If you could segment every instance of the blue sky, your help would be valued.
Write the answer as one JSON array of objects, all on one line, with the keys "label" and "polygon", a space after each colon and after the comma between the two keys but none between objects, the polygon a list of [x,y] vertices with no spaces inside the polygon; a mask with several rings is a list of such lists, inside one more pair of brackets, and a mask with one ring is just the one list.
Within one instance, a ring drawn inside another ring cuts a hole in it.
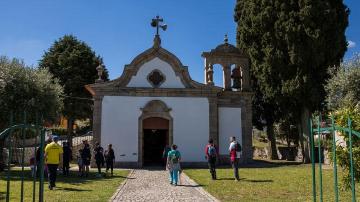
[{"label": "blue sky", "polygon": [[[48,49],[54,41],[66,34],[72,34],[89,44],[96,53],[102,56],[112,79],[116,78],[121,75],[124,65],[130,63],[134,57],[151,46],[155,30],[150,25],[151,19],[158,14],[163,17],[168,27],[167,31],[161,33],[162,41],[162,46],[177,55],[184,65],[188,66],[192,78],[197,81],[203,82],[203,59],[201,53],[209,50],[223,42],[224,34],[228,33],[230,43],[235,43],[235,33],[236,25],[233,20],[233,11],[236,0],[183,0],[179,1],[171,0],[110,0],[106,1],[70,0],[22,0],[1,0],[0,5],[1,10],[0,15],[1,22],[0,41],[0,55],[4,55],[23,59],[26,64],[36,66],[44,51]],[[360,0],[345,0],[345,4],[351,9],[350,24],[346,33],[350,46],[344,58],[349,58],[356,52],[360,52]],[[219,67],[215,69],[215,81],[218,85],[221,81],[221,71]]]}]

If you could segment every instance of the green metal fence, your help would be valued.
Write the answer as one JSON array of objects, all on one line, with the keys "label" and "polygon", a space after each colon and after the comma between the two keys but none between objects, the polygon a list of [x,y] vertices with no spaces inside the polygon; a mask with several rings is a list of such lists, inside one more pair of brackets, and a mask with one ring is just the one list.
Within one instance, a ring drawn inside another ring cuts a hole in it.
[{"label": "green metal fence", "polygon": [[[36,116],[36,123],[32,124],[27,122],[26,112],[19,116],[22,116],[22,123],[14,123],[14,116],[11,112],[9,123],[9,127],[4,130],[0,133],[0,140],[5,142],[5,146],[8,152],[7,162],[6,177],[6,202],[13,201],[10,194],[12,190],[11,189],[12,177],[20,177],[21,188],[20,193],[20,201],[23,202],[24,200],[24,191],[30,191],[30,189],[24,190],[24,182],[27,180],[25,174],[25,141],[29,130],[35,131],[35,138],[40,136],[40,142],[37,142],[32,146],[34,150],[34,157],[37,157],[36,152],[38,148],[40,155],[40,159],[35,160],[35,165],[34,167],[35,171],[32,180],[32,201],[35,202],[37,198],[39,202],[44,202],[44,155],[45,133],[45,129],[38,123],[43,123],[38,120],[38,116]],[[21,150],[21,160],[15,164],[13,160],[13,152],[19,149]],[[12,171],[18,170],[21,169],[20,176],[11,176],[13,175]],[[14,139],[21,140],[15,143],[14,143]],[[39,189],[36,193],[36,188],[37,184]],[[39,162],[37,166],[36,162]],[[36,169],[40,169],[37,172]],[[38,172],[39,176],[36,176]],[[2,155],[2,150],[0,154]],[[17,166],[17,168],[13,168]]]},{"label": "green metal fence", "polygon": [[[356,202],[355,183],[354,169],[353,156],[353,139],[354,135],[360,138],[360,132],[354,131],[352,129],[352,122],[350,118],[346,121],[348,122],[347,127],[340,127],[335,124],[334,116],[331,116],[331,122],[328,127],[327,127],[321,123],[324,123],[320,114],[314,124],[313,119],[309,119],[310,136],[312,169],[312,181],[313,201],[316,202],[317,198],[316,178],[315,157],[314,155],[318,155],[319,164],[319,198],[320,202],[324,201],[323,200],[323,195],[322,162],[322,156],[321,147],[322,133],[327,132],[331,132],[332,144],[332,159],[333,163],[334,183],[334,201],[339,202],[338,172],[337,167],[336,146],[336,131],[341,131],[347,138],[346,146],[349,151],[350,168],[349,170],[351,178],[351,182],[352,202]],[[317,135],[318,153],[316,154],[315,147],[315,142],[314,137],[316,133]],[[316,125],[316,127],[313,126]]]}]

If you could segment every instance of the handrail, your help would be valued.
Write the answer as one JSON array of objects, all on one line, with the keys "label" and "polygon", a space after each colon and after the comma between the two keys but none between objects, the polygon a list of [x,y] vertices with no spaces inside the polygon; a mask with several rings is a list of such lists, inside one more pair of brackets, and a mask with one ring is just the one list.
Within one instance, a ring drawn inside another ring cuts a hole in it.
[{"label": "handrail", "polygon": [[[349,128],[346,128],[338,126],[335,125],[333,129],[333,127],[320,128],[320,130],[317,128],[313,128],[313,130],[316,134],[318,131],[322,132],[327,131],[332,132],[333,130],[336,131],[340,131],[338,130],[343,131],[348,133],[350,132]],[[351,130],[352,134],[353,134],[360,138],[360,132]]]},{"label": "handrail", "polygon": [[43,126],[31,124],[18,124],[11,126],[7,128],[0,133],[0,139],[3,139],[7,137],[6,134],[9,134],[10,131],[16,129],[28,128],[44,130],[45,128]]}]

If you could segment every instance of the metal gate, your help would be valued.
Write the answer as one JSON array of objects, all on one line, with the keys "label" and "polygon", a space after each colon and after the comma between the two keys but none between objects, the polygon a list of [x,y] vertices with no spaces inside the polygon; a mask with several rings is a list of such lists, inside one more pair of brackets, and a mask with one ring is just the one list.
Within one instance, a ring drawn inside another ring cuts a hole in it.
[{"label": "metal gate", "polygon": [[[22,116],[23,123],[14,123],[14,116],[11,112],[9,123],[9,127],[4,130],[0,133],[0,139],[4,143],[4,148],[0,148],[2,156],[3,149],[7,150],[8,155],[6,164],[7,163],[5,171],[6,175],[6,202],[13,201],[11,198],[11,186],[10,186],[13,181],[13,177],[20,177],[21,188],[20,191],[20,201],[23,202],[24,200],[24,180],[29,180],[27,176],[25,176],[25,142],[30,132],[35,138],[40,137],[40,141],[35,143],[31,146],[34,150],[34,157],[39,156],[41,157],[36,160],[37,164],[34,165],[35,172],[32,178],[32,189],[27,191],[32,191],[32,201],[35,202],[37,198],[39,202],[44,202],[44,155],[45,133],[45,128],[41,126],[40,121],[36,115],[35,123],[27,123],[26,112],[19,116]],[[14,163],[14,152],[20,152],[20,160]],[[19,170],[20,176],[16,176],[12,173]],[[35,153],[38,149],[38,155]],[[36,188],[38,184],[38,192]],[[36,169],[39,169],[37,173]]]},{"label": "metal gate", "polygon": [[[319,196],[320,202],[324,201],[323,200],[323,188],[322,169],[322,165],[321,158],[322,160],[321,143],[322,133],[326,131],[330,132],[332,136],[332,155],[334,178],[334,201],[339,202],[338,174],[337,168],[336,147],[336,131],[342,131],[348,139],[346,146],[349,151],[350,168],[349,170],[351,178],[351,182],[352,202],[356,202],[355,183],[354,169],[353,156],[353,139],[354,135],[360,138],[360,132],[354,131],[352,129],[352,122],[350,118],[348,118],[347,123],[347,127],[341,127],[335,124],[334,117],[332,114],[331,118],[331,122],[327,128],[323,123],[321,115],[319,115],[314,125],[313,119],[309,119],[310,136],[312,169],[312,181],[313,201],[316,202],[317,198],[316,180],[315,165],[315,155],[318,155],[319,165]],[[316,154],[315,148],[315,144],[314,137],[317,133],[318,142],[318,153]],[[316,127],[312,126],[316,125]]]}]

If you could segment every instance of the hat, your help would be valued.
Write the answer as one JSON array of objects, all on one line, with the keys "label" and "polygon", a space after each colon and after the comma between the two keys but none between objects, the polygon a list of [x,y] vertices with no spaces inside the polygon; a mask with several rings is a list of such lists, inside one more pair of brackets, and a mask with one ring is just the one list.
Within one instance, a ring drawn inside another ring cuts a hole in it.
[{"label": "hat", "polygon": [[54,135],[52,138],[54,141],[58,141],[59,140],[59,136]]}]

